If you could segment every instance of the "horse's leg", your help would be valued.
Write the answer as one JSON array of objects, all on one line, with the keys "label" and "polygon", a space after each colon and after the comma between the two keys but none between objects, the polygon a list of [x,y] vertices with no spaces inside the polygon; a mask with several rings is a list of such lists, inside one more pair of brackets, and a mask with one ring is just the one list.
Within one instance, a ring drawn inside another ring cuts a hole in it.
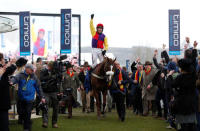
[{"label": "horse's leg", "polygon": [[100,109],[100,105],[98,93],[96,90],[93,91],[96,101],[97,115],[98,119],[100,119],[100,112],[101,114]]},{"label": "horse's leg", "polygon": [[102,113],[104,116],[106,104],[106,100],[107,90],[102,92],[103,96],[103,111]]}]

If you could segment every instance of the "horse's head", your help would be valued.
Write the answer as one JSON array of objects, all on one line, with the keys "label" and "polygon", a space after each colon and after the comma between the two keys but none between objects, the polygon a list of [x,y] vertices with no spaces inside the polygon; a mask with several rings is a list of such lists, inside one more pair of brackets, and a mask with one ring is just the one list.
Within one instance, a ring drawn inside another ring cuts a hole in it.
[{"label": "horse's head", "polygon": [[104,59],[104,71],[106,75],[107,81],[111,81],[112,77],[114,74],[114,68],[113,67],[116,60],[116,57],[114,60],[110,58],[106,57]]}]

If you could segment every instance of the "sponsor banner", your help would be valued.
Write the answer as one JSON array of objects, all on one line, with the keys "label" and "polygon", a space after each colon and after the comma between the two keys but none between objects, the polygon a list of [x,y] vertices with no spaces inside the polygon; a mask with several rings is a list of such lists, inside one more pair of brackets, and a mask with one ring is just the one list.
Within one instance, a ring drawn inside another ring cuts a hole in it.
[{"label": "sponsor banner", "polygon": [[70,54],[71,52],[71,9],[61,9],[61,44],[60,53],[63,54]]},{"label": "sponsor banner", "polygon": [[180,55],[180,10],[169,10],[169,55]]},{"label": "sponsor banner", "polygon": [[20,30],[19,28],[20,42],[20,56],[30,56],[31,52],[30,54],[30,12],[20,12],[19,15],[19,24]]},{"label": "sponsor banner", "polygon": [[127,58],[126,63],[127,72],[130,72],[130,60],[128,59]]}]

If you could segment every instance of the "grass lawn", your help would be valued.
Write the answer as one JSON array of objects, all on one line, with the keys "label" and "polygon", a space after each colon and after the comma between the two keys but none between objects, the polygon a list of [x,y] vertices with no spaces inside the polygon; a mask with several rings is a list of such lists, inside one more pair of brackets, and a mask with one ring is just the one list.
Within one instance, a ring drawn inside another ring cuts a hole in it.
[{"label": "grass lawn", "polygon": [[[58,120],[58,124],[59,128],[57,129],[53,129],[51,125],[51,116],[49,121],[49,125],[47,129],[41,127],[42,123],[42,119],[41,118],[35,119],[33,120],[32,131],[83,131],[165,131],[170,130],[165,128],[167,125],[166,121],[156,119],[151,117],[145,117],[133,115],[132,111],[128,110],[127,110],[125,122],[118,121],[118,117],[116,111],[113,110],[112,113],[107,113],[105,118],[103,118],[100,120],[97,119],[96,113],[89,113],[91,114],[83,113],[82,114],[81,109],[74,109],[73,111],[73,115],[72,119],[67,119],[67,115],[60,115]],[[23,131],[23,129],[21,125],[13,124],[11,125],[10,126],[10,131]]]}]

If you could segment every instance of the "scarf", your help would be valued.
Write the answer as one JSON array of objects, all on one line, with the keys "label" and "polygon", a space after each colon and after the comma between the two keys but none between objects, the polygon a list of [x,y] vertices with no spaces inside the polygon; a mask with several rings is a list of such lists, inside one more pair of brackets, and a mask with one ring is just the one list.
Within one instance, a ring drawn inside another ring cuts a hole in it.
[{"label": "scarf", "polygon": [[[118,75],[119,81],[122,81],[123,80],[122,76],[122,72],[120,68],[119,77]],[[123,91],[124,91],[124,87],[121,83],[121,85],[118,86],[120,86],[120,90]]]},{"label": "scarf", "polygon": [[135,80],[139,81],[139,83],[141,83],[142,77],[143,72],[136,71],[135,76]]},{"label": "scarf", "polygon": [[75,76],[74,75],[74,72],[70,73],[68,69],[67,71],[67,74],[71,77]]},{"label": "scarf", "polygon": [[151,71],[151,67],[150,67],[145,70],[145,74],[148,75]]}]

